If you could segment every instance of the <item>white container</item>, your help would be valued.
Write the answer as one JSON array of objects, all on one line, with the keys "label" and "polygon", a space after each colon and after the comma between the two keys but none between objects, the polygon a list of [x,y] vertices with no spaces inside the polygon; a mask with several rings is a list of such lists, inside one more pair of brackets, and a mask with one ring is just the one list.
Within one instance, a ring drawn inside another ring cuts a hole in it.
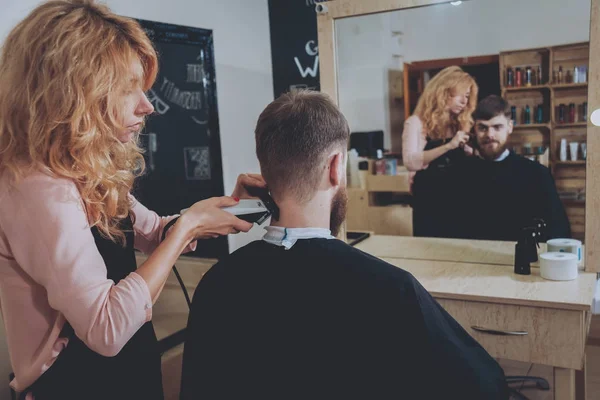
[{"label": "white container", "polygon": [[547,252],[554,252],[569,253],[573,254],[577,256],[578,266],[579,264],[581,267],[583,255],[582,252],[582,242],[578,240],[574,239],[566,238],[559,238],[555,239],[547,240]]},{"label": "white container", "polygon": [[565,138],[563,138],[562,140],[561,138],[560,149],[560,161],[567,161],[567,142]]},{"label": "white container", "polygon": [[578,151],[579,143],[577,142],[570,142],[569,145],[570,149],[570,153],[571,161],[577,161],[578,157]]},{"label": "white container", "polygon": [[549,252],[540,254],[539,258],[540,262],[540,275],[545,279],[557,281],[564,281],[573,280],[578,277],[578,268],[577,255],[570,253]]}]

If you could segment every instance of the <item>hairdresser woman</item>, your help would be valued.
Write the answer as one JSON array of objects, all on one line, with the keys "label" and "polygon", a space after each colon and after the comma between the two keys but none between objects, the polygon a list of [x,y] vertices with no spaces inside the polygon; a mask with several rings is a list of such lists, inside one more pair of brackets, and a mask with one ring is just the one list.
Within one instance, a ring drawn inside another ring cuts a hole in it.
[{"label": "hairdresser woman", "polygon": [[[249,230],[252,226],[219,208],[236,204],[234,198],[224,197],[197,202],[174,224],[165,240],[159,244],[160,232],[170,218],[160,218],[129,195],[143,160],[136,142],[144,117],[154,111],[143,92],[152,86],[157,72],[157,57],[151,43],[135,21],[112,14],[106,7],[82,0],[44,2],[9,33],[0,56],[0,298],[11,363],[17,378],[10,384],[27,399],[43,400],[96,399],[162,399],[161,366],[156,337],[151,322],[152,308],[176,259],[186,249],[194,248],[195,240]],[[261,176],[242,176],[234,195],[244,195],[243,185],[264,186]],[[134,247],[151,255],[136,269]]]},{"label": "hairdresser woman", "polygon": [[424,91],[418,101],[414,114],[405,121],[403,136],[403,163],[414,176],[411,189],[413,197],[413,236],[454,237],[456,221],[451,202],[458,199],[452,191],[452,166],[462,158],[473,153],[473,149],[467,144],[473,123],[471,115],[476,106],[478,90],[475,80],[458,66],[451,66],[440,71],[425,87]]}]

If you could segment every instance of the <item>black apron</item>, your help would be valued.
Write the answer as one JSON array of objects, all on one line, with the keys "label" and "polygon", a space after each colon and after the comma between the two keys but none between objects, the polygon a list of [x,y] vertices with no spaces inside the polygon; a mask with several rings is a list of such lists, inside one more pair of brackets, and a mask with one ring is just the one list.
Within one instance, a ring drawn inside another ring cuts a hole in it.
[{"label": "black apron", "polygon": [[[69,337],[69,344],[59,355],[55,362],[24,394],[31,390],[37,400],[69,400],[73,399],[100,400],[138,399],[151,400],[163,400],[163,394],[161,368],[161,360],[156,336],[151,320],[142,326],[115,357],[104,357],[88,348],[74,333],[70,325],[66,323],[61,335]],[[122,228],[126,235],[127,243],[125,247],[101,236],[97,228],[91,228],[99,251],[107,267],[107,277],[117,283],[137,268],[133,244],[134,238],[132,221],[127,217],[122,224]]]},{"label": "black apron", "polygon": [[[413,228],[413,236],[424,237],[454,237],[452,232],[459,217],[452,214],[454,209],[451,202],[451,196],[456,187],[455,183],[456,175],[453,167],[467,156],[461,147],[447,152],[430,163],[426,169],[418,171],[415,175],[412,188]],[[448,143],[452,139],[433,140],[428,138],[424,151],[430,150]]]}]

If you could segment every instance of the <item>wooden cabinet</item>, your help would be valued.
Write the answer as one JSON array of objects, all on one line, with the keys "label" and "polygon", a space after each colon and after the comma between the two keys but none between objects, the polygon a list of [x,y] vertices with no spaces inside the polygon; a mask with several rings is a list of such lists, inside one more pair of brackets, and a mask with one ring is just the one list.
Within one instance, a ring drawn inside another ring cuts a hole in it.
[{"label": "wooden cabinet", "polygon": [[438,301],[493,357],[573,369],[582,369],[585,350],[586,327],[587,327],[585,311],[555,309],[543,307],[531,307],[515,305],[456,300],[438,299]]}]

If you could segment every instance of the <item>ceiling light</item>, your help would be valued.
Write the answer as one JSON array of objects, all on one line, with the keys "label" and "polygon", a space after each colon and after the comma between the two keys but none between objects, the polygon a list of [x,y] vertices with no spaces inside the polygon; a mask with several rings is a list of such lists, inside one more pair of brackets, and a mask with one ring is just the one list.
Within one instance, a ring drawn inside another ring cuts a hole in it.
[{"label": "ceiling light", "polygon": [[454,6],[458,6],[462,4],[462,1],[453,1],[449,3]]}]

